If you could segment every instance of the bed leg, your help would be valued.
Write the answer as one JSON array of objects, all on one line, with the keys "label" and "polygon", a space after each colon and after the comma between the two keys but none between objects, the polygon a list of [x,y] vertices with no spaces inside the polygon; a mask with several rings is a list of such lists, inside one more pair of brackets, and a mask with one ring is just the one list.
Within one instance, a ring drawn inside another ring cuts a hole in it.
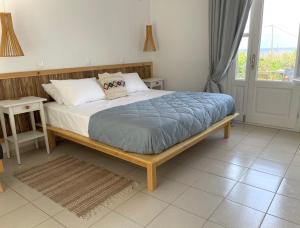
[{"label": "bed leg", "polygon": [[51,131],[47,130],[48,138],[49,145],[50,151],[54,150],[56,146],[56,137]]},{"label": "bed leg", "polygon": [[224,138],[227,139],[230,137],[231,126],[231,122],[228,122],[224,127]]},{"label": "bed leg", "polygon": [[149,192],[153,192],[155,190],[156,186],[156,166],[152,164],[148,164],[147,167],[147,188]]},{"label": "bed leg", "polygon": [[0,180],[0,193],[3,193],[5,190],[5,188],[2,182]]}]

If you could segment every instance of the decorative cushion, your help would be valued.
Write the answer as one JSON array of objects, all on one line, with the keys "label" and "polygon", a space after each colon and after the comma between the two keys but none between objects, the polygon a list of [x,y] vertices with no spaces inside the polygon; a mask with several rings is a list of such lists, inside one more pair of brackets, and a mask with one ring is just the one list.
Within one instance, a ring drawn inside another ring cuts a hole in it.
[{"label": "decorative cushion", "polygon": [[121,73],[113,74],[106,73],[102,74],[99,74],[99,80],[101,85],[103,89],[105,94],[106,94],[106,98],[111,100],[114,99],[121,97],[127,96],[128,94],[125,81]]}]

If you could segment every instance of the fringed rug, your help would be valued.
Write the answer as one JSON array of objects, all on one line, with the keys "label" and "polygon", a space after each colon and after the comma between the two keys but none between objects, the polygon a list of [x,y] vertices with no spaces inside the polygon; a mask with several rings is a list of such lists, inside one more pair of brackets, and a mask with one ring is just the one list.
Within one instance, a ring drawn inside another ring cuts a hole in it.
[{"label": "fringed rug", "polygon": [[61,157],[43,164],[15,174],[16,178],[33,188],[47,196],[55,202],[66,208],[80,217],[87,218],[96,207],[103,203],[107,203],[121,197],[125,197],[136,185],[136,183],[124,177],[120,176],[100,167],[85,162],[69,156],[63,156]]}]

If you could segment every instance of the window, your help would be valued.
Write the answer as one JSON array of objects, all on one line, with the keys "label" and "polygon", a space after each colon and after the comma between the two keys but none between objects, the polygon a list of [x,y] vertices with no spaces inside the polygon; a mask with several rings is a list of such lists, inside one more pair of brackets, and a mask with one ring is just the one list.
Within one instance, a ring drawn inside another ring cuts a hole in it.
[{"label": "window", "polygon": [[246,78],[246,69],[248,58],[248,46],[250,27],[250,17],[251,13],[250,11],[249,16],[245,29],[244,34],[239,47],[236,59],[236,66],[235,79],[238,80],[245,80]]},{"label": "window", "polygon": [[245,80],[246,78],[246,68],[248,56],[248,39],[249,41],[248,34],[246,35],[244,35],[241,41],[240,48],[239,46],[236,62],[236,80]]},{"label": "window", "polygon": [[300,8],[300,0],[265,0],[264,7],[263,23],[262,28],[260,49],[258,67],[257,80],[285,81],[289,81],[294,78],[296,65],[298,40],[300,16],[299,10]]}]

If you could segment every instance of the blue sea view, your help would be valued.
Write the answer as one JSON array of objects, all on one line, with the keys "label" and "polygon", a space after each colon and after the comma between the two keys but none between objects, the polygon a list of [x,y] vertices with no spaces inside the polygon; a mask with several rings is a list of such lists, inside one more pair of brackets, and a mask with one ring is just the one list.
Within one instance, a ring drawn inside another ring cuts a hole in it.
[{"label": "blue sea view", "polygon": [[[292,52],[296,50],[298,48],[273,48],[273,53],[279,53]],[[261,48],[260,50],[260,54],[267,54],[271,52],[271,48]],[[239,52],[245,52],[248,50],[246,49],[239,49]]]},{"label": "blue sea view", "polygon": [[[277,53],[292,52],[294,51],[298,48],[273,48],[273,53]],[[261,48],[260,51],[261,54],[267,54],[271,52],[271,49],[269,48]]]}]

